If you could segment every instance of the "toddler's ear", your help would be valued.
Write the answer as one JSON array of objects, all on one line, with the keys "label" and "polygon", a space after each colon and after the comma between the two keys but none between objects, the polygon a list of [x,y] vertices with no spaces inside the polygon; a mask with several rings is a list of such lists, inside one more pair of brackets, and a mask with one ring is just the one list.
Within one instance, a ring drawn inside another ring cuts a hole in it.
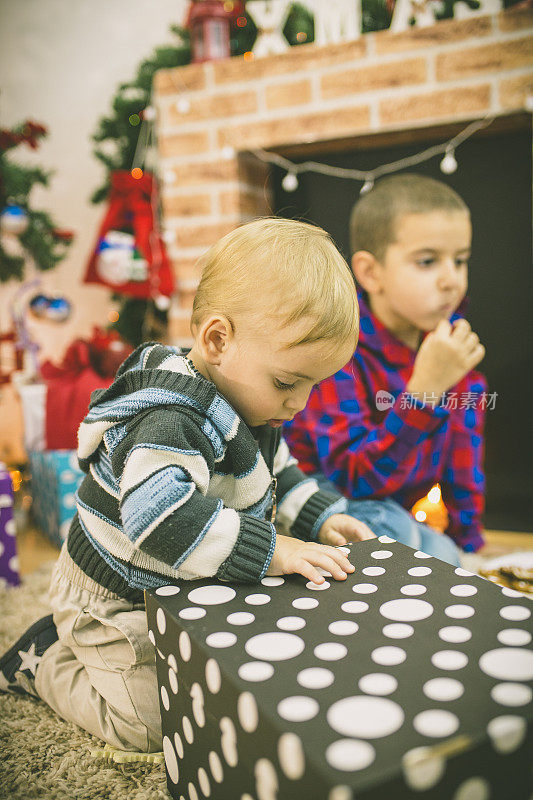
[{"label": "toddler's ear", "polygon": [[198,336],[203,358],[210,364],[217,365],[220,363],[220,358],[227,348],[233,335],[233,327],[230,321],[224,315],[213,316],[205,320],[198,332]]},{"label": "toddler's ear", "polygon": [[381,265],[374,256],[370,252],[361,250],[354,253],[351,260],[352,270],[359,286],[367,292],[371,294],[376,293],[381,289],[381,275],[382,269]]}]

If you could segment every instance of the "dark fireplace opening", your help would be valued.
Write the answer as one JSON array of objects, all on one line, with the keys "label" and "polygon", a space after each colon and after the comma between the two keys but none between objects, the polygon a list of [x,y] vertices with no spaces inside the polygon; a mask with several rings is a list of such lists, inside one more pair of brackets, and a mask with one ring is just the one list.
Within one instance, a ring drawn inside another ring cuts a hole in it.
[{"label": "dark fireplace opening", "polygon": [[[487,410],[485,466],[487,481],[486,527],[490,529],[533,531],[533,460],[531,453],[533,442],[533,279],[531,241],[531,178],[532,172],[530,122],[492,126],[463,143],[456,151],[457,172],[444,176],[439,167],[442,155],[407,170],[445,181],[460,193],[471,210],[473,229],[473,246],[469,275],[469,305],[467,317],[486,348],[486,356],[480,367],[488,379],[489,391],[497,393],[494,410]],[[298,175],[298,188],[293,193],[285,192],[281,185],[285,170],[273,166],[274,212],[283,217],[304,219],[328,230],[347,259],[350,255],[348,225],[351,208],[359,194],[362,183],[309,172]],[[413,144],[406,144],[406,131],[399,134],[397,143],[391,138],[382,146],[370,146],[366,136],[364,145],[340,152],[314,145],[312,154],[284,152],[296,164],[310,159],[334,166],[367,170],[415,154],[438,141],[445,142],[455,134],[440,130],[440,136],[423,140],[418,133]]]}]

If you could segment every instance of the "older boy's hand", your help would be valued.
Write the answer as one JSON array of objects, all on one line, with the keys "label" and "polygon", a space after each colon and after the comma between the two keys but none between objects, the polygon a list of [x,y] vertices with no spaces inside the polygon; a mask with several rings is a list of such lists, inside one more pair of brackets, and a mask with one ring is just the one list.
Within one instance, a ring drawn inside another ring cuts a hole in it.
[{"label": "older boy's hand", "polygon": [[416,357],[412,375],[406,387],[407,391],[414,395],[427,394],[441,395],[457,384],[468,372],[478,365],[485,355],[485,349],[465,319],[459,319],[452,325],[446,320],[441,320],[434,331],[428,334],[422,343]]},{"label": "older boy's hand", "polygon": [[307,542],[278,534],[276,538],[276,544],[273,556],[266,574],[270,576],[283,574],[298,573],[315,583],[320,584],[324,582],[324,578],[315,567],[319,567],[328,572],[337,580],[345,580],[348,572],[353,572],[355,568],[350,562],[344,553],[336,548],[312,542]]},{"label": "older boy's hand", "polygon": [[345,545],[349,541],[360,541],[375,538],[375,535],[365,523],[353,517],[346,514],[334,514],[327,519],[321,527],[318,536],[319,541],[324,544],[335,546]]}]

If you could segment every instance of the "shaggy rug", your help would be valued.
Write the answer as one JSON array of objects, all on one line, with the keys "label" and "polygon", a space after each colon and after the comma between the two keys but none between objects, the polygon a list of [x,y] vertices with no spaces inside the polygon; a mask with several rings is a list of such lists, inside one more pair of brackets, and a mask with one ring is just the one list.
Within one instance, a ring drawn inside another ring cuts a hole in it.
[{"label": "shaggy rug", "polygon": [[[75,725],[61,720],[43,701],[0,693],[0,799],[6,800],[168,800],[164,765],[131,763],[119,764],[91,755],[91,751],[101,749],[102,743]],[[0,590],[0,652],[4,652],[23,632],[33,622],[50,611],[47,601],[47,591],[53,562],[33,573],[20,587]]]}]

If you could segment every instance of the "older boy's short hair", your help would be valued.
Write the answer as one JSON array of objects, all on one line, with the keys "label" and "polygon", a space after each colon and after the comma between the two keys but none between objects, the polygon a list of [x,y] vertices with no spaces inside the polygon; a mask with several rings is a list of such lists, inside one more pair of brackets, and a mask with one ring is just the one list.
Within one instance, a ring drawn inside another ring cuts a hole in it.
[{"label": "older boy's short hair", "polygon": [[225,314],[231,322],[234,314],[264,310],[266,315],[288,324],[304,319],[309,320],[309,327],[291,346],[323,340],[344,342],[352,338],[355,346],[357,342],[359,317],[355,285],[350,269],[328,234],[322,228],[303,222],[279,218],[261,218],[245,224],[228,233],[210,248],[202,259],[202,275],[194,301],[191,322],[193,330],[210,313],[217,311]]},{"label": "older boy's short hair", "polygon": [[396,240],[396,222],[399,217],[406,214],[417,214],[438,211],[453,212],[457,211],[469,213],[469,209],[461,197],[450,187],[444,183],[432,178],[410,173],[392,175],[379,180],[372,189],[361,197],[355,204],[352,210],[350,220],[350,241],[352,254],[362,250],[370,252],[379,261],[383,261],[388,246]]}]

